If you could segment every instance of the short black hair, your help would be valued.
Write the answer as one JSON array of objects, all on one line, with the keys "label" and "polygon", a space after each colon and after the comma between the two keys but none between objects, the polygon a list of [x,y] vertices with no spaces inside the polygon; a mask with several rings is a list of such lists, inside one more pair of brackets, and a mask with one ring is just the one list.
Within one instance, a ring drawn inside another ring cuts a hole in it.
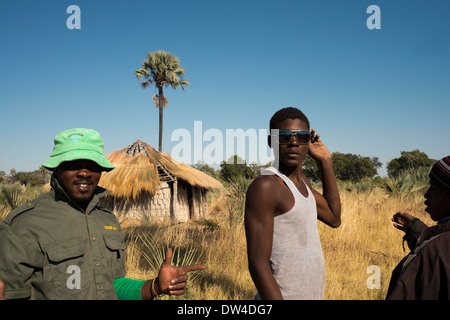
[{"label": "short black hair", "polygon": [[274,114],[270,120],[270,130],[274,129],[278,129],[278,124],[283,121],[287,119],[299,119],[307,124],[308,128],[308,130],[310,126],[308,118],[305,116],[303,112],[296,108],[292,107],[288,107],[279,110]]}]

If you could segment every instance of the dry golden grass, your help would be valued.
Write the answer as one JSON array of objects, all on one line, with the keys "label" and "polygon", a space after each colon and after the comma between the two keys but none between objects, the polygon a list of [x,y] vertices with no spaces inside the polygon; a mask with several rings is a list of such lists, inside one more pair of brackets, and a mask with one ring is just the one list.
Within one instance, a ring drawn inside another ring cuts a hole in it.
[{"label": "dry golden grass", "polygon": [[[368,193],[348,192],[341,192],[342,212],[342,225],[336,229],[331,229],[323,224],[319,224],[319,230],[325,258],[327,274],[327,281],[324,299],[355,300],[384,299],[386,295],[392,270],[409,251],[405,242],[405,252],[402,245],[402,238],[404,233],[394,228],[391,219],[393,214],[398,211],[405,211],[419,218],[429,225],[435,224],[424,211],[423,198],[420,194],[411,194],[406,197],[390,196],[376,190]],[[368,289],[367,281],[372,272],[367,273],[367,268],[373,264],[379,267],[381,278],[381,289]]]},{"label": "dry golden grass", "polygon": [[[403,251],[402,242],[403,233],[392,226],[391,217],[396,211],[405,211],[416,216],[429,225],[434,224],[424,212],[423,198],[422,194],[412,194],[403,197],[387,195],[378,189],[363,193],[345,191],[341,192],[342,208],[342,225],[336,229],[330,228],[319,222],[319,228],[326,264],[327,279],[324,299],[335,300],[353,300],[384,299],[386,294],[392,270],[408,251]],[[142,279],[154,277],[141,253],[142,245],[132,237],[137,233],[152,234],[161,244],[179,247],[183,250],[196,247],[198,254],[195,263],[203,263],[206,267],[194,281],[190,282],[187,292],[181,299],[201,299],[205,300],[226,299],[240,300],[253,299],[256,291],[248,271],[247,262],[245,234],[242,219],[233,218],[230,208],[234,206],[242,207],[242,202],[237,204],[225,189],[213,192],[209,200],[209,215],[204,223],[193,222],[178,224],[169,221],[157,223],[143,224],[123,222],[122,227],[127,238],[127,277]],[[366,269],[371,265],[379,266],[381,274],[381,289],[367,289],[367,281],[370,275]]]}]

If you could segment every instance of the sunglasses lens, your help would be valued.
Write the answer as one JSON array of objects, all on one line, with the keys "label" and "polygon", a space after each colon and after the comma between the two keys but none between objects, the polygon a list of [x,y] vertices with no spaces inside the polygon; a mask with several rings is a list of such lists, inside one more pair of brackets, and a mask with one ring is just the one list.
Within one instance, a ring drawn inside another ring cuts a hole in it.
[{"label": "sunglasses lens", "polygon": [[297,137],[297,141],[301,144],[305,144],[309,142],[310,140],[310,135],[308,134],[303,133],[299,133],[295,136]]},{"label": "sunglasses lens", "polygon": [[278,134],[278,143],[283,144],[288,144],[290,142],[291,136],[292,135],[285,135],[280,134],[279,136]]}]

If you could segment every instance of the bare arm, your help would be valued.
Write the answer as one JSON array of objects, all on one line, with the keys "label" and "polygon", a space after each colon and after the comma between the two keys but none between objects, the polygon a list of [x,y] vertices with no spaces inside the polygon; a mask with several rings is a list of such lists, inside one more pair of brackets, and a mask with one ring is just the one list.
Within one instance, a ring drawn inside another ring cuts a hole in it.
[{"label": "bare arm", "polygon": [[250,186],[247,192],[245,211],[245,227],[247,243],[247,250],[250,274],[262,299],[267,300],[283,299],[277,283],[271,271],[269,263],[272,249],[274,218],[274,213],[277,205],[276,194],[273,181],[266,176],[261,176],[256,178]]},{"label": "bare arm", "polygon": [[312,138],[313,137],[309,147],[309,154],[317,163],[321,171],[321,175],[323,188],[323,195],[313,189],[313,192],[316,200],[318,215],[318,219],[330,226],[336,228],[340,226],[341,222],[341,205],[339,193],[333,168],[331,160],[331,154],[322,142],[319,135],[315,135],[315,129],[311,129]]}]

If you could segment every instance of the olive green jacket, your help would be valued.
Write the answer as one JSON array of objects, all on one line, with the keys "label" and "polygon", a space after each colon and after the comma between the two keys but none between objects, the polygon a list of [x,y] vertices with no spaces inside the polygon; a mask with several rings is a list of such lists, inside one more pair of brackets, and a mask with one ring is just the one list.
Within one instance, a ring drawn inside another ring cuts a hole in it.
[{"label": "olive green jacket", "polygon": [[0,277],[6,286],[6,299],[117,299],[113,280],[125,276],[124,239],[117,219],[110,211],[98,205],[99,198],[111,192],[98,186],[85,212],[76,203],[71,200],[61,187],[56,179],[52,176],[51,183],[51,191],[12,211],[0,224]]}]

